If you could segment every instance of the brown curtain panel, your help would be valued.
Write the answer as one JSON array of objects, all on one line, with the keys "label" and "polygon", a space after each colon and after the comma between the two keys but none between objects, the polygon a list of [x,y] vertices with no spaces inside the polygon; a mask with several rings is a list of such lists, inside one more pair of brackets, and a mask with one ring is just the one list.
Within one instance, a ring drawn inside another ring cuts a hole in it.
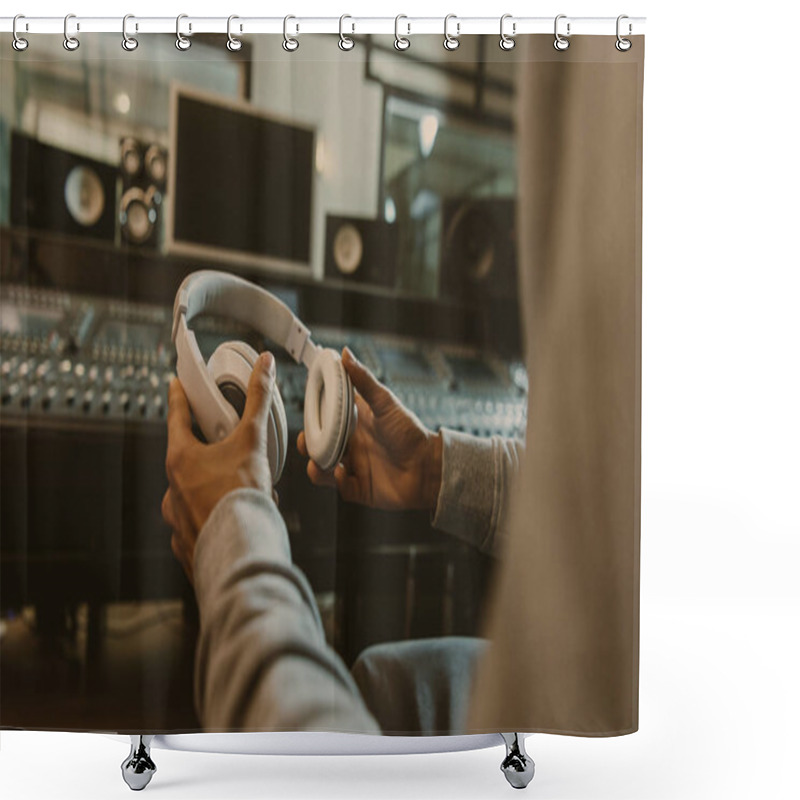
[{"label": "brown curtain panel", "polygon": [[524,48],[519,105],[519,186],[520,288],[525,320],[526,354],[530,384],[525,462],[517,485],[511,531],[488,615],[487,634],[492,644],[480,668],[471,706],[469,730],[511,730],[593,736],[627,734],[638,728],[641,358],[642,112],[644,37],[633,37],[630,51],[618,52],[611,37],[574,37],[567,52],[555,52],[552,36],[534,36],[519,42]]}]

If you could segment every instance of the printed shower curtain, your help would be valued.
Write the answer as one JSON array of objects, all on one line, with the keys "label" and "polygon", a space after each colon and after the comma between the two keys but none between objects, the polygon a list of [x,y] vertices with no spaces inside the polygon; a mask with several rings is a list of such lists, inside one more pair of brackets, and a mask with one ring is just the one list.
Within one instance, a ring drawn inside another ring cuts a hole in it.
[{"label": "printed shower curtain", "polygon": [[[220,38],[197,36],[183,53],[168,36],[142,37],[136,52],[122,52],[117,35],[94,34],[71,53],[50,37],[33,38],[26,53],[0,42],[0,369],[0,613],[0,727],[20,729],[165,733],[294,730],[431,735],[518,731],[600,736],[630,733],[638,727],[642,138],[643,36],[621,52],[612,36],[577,36],[560,52],[550,36],[519,37],[515,49],[503,52],[494,37],[468,37],[451,53],[434,37],[414,37],[409,51],[395,51],[391,37],[359,37],[350,53],[338,50],[335,38],[307,35],[291,54],[273,36],[255,37],[235,53]],[[204,361],[234,340],[273,354],[273,362],[237,395],[235,368],[216,374],[221,395],[262,434],[204,444],[186,388],[176,378],[172,304],[183,279],[199,270],[215,270],[268,290],[307,326],[315,343],[335,351],[338,374],[354,386],[357,421],[336,469],[323,469],[308,456],[307,371],[276,342],[230,313],[199,315],[192,323]],[[279,392],[286,411],[285,468],[275,485],[267,464],[266,415]]]}]

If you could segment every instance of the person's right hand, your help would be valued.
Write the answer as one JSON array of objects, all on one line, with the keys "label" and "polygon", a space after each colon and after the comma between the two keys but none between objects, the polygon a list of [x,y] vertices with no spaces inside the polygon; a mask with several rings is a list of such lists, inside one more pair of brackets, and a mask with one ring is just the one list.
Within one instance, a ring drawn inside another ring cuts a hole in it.
[{"label": "person's right hand", "polygon": [[177,378],[173,378],[169,390],[169,403],[167,424],[168,434],[166,469],[169,486],[162,500],[162,516],[173,531],[171,544],[173,552],[183,566],[189,580],[193,583],[194,550],[201,531],[215,506],[227,493],[240,488],[252,488],[272,493],[277,505],[277,496],[274,492],[267,454],[267,424],[275,388],[275,361],[271,353],[264,353],[259,358],[250,377],[243,417],[231,434],[221,441],[211,444],[199,441],[192,431],[190,406],[183,387]]},{"label": "person's right hand", "polygon": [[[310,459],[306,470],[313,484],[321,486],[336,486],[344,500],[382,509],[435,509],[441,481],[442,443],[440,435],[427,429],[411,411],[405,408],[391,391],[380,383],[366,367],[358,361],[348,348],[343,349],[342,362],[356,390],[355,400],[358,411],[357,426],[351,437],[342,462],[332,471],[324,472]],[[308,457],[303,431],[297,439],[298,451]]]}]

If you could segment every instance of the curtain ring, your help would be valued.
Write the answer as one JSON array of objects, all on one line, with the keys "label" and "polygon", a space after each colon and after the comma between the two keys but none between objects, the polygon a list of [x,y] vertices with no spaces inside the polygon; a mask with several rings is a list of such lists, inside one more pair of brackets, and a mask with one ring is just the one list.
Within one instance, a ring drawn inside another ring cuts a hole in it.
[{"label": "curtain ring", "polygon": [[[288,52],[293,52],[297,50],[299,46],[299,41],[297,38],[293,37],[288,34],[288,24],[289,20],[296,20],[296,16],[288,15],[284,19],[283,31],[284,39],[282,45],[284,50]],[[296,28],[297,32],[299,32],[299,24]]]},{"label": "curtain ring", "polygon": [[[401,52],[407,50],[410,46],[410,39],[399,35],[399,24],[401,19],[408,19],[406,15],[402,14],[395,17],[395,40],[394,45],[395,49]],[[408,35],[410,35],[410,24],[407,23]]]},{"label": "curtain ring", "polygon": [[[181,19],[188,18],[188,14],[179,14],[176,19],[176,38],[175,45],[178,50],[184,52],[188,50],[191,46],[191,40],[181,33],[180,26]],[[191,33],[191,24],[190,22],[189,27]]]},{"label": "curtain ring", "polygon": [[[64,37],[63,46],[65,50],[72,52],[78,49],[80,43],[77,38],[69,35],[68,30],[68,24],[70,19],[76,18],[76,14],[67,14],[64,19]],[[80,26],[75,26],[78,31]]]},{"label": "curtain ring", "polygon": [[569,48],[570,44],[568,38],[571,34],[571,26],[570,22],[567,22],[566,31],[566,37],[565,37],[559,33],[559,20],[568,18],[566,14],[560,14],[555,17],[554,28],[554,48],[559,51],[563,51]]},{"label": "curtain ring", "polygon": [[457,19],[456,14],[449,14],[445,17],[444,26],[444,36],[443,45],[446,50],[451,51],[455,51],[460,45],[460,41],[458,37],[460,36],[460,22],[456,21],[456,34],[454,35],[450,34],[448,30],[448,24],[451,19]]},{"label": "curtain ring", "polygon": [[234,19],[239,19],[239,17],[235,15],[231,15],[228,19],[227,24],[227,32],[228,40],[226,44],[228,50],[232,52],[238,52],[242,47],[242,41],[232,35],[231,24]]},{"label": "curtain ring", "polygon": [[[631,39],[622,38],[620,31],[620,24],[623,19],[629,19],[628,15],[621,15],[617,18],[616,27],[616,34],[617,40],[615,44],[616,49],[621,52],[626,52],[631,49],[632,45]],[[629,36],[631,31],[631,27],[629,23]]]},{"label": "curtain ring", "polygon": [[13,17],[12,32],[13,37],[12,40],[12,45],[15,51],[22,52],[28,48],[29,44],[28,40],[20,36],[17,31],[17,24],[19,19],[25,19],[24,15],[19,14]]},{"label": "curtain ring", "polygon": [[500,20],[500,36],[499,45],[502,50],[509,51],[515,47],[515,41],[513,37],[516,35],[516,23],[512,21],[512,32],[510,36],[505,33],[504,28],[506,19],[513,19],[513,14],[504,14]]},{"label": "curtain ring", "polygon": [[[340,17],[339,24],[339,39],[338,46],[343,51],[349,51],[353,49],[355,44],[354,40],[350,37],[344,35],[343,30],[343,24],[346,19],[353,19],[349,14],[345,14]],[[352,26],[352,32],[356,31],[354,23]]]},{"label": "curtain ring", "polygon": [[[127,34],[127,21],[130,19],[135,19],[134,15],[128,14],[123,17],[122,28],[122,40],[121,44],[122,48],[128,52],[131,52],[137,49],[139,43],[137,39]],[[138,31],[138,24],[136,28]]]}]

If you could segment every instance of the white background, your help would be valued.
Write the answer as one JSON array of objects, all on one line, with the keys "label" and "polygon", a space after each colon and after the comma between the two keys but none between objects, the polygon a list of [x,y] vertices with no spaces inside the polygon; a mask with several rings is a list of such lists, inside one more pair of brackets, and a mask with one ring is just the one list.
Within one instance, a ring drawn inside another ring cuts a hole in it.
[{"label": "white background", "polygon": [[[645,65],[642,552],[640,732],[630,737],[601,740],[536,735],[528,741],[538,772],[527,793],[538,798],[798,798],[800,781],[796,765],[800,744],[799,581],[800,312],[797,91],[797,5],[715,3],[577,2],[562,7],[547,3],[415,0],[396,5],[383,0],[347,0],[346,6],[300,0],[288,3],[136,0],[126,7],[116,1],[20,0],[2,14],[165,15],[386,15],[532,15],[615,16],[621,13],[648,17]],[[146,791],[151,798],[473,798],[510,797],[512,791],[498,770],[502,749],[445,755],[327,758],[229,756],[153,751],[159,771]],[[2,732],[0,791],[3,798],[106,798],[131,796],[118,771],[128,746],[96,735]]]}]

